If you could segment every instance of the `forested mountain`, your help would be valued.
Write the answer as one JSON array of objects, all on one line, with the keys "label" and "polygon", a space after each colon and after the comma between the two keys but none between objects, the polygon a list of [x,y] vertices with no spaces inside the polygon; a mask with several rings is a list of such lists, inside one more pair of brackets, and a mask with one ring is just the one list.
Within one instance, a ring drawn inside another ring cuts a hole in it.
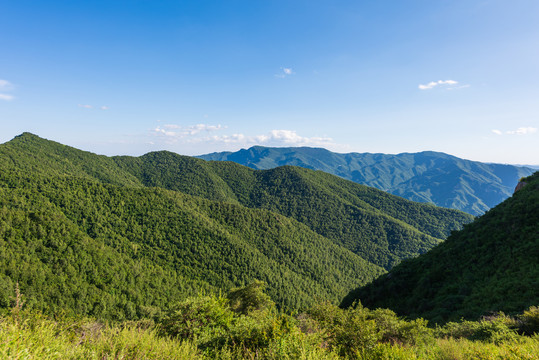
[{"label": "forested mountain", "polygon": [[101,156],[75,149],[25,133],[0,146],[0,307],[7,307],[18,282],[29,306],[48,311],[62,310],[104,318],[127,319],[158,313],[176,300],[201,291],[215,291],[241,285],[256,279],[268,282],[268,294],[281,306],[290,309],[304,308],[317,299],[337,301],[351,289],[370,281],[401,260],[425,252],[440,241],[452,230],[471,220],[470,216],[461,212],[412,202],[320,172],[294,167],[286,167],[265,171],[256,171],[233,163],[211,162],[166,152],[151,153],[138,158]]},{"label": "forested mountain", "polygon": [[341,306],[348,306],[358,299],[367,307],[388,307],[400,314],[412,317],[422,317],[439,322],[463,318],[476,318],[491,311],[517,312],[531,305],[537,305],[539,298],[539,171],[521,182],[525,185],[511,197],[459,231],[452,234],[446,241],[420,257],[402,262],[388,273],[367,286],[354,290],[344,300]]},{"label": "forested mountain", "polygon": [[413,201],[428,202],[439,206],[461,210],[474,215],[481,214],[510,196],[519,178],[530,175],[535,171],[531,168],[509,165],[483,163],[461,159],[447,154],[436,152],[405,153],[394,155],[385,154],[355,153],[342,154],[331,152],[322,148],[295,147],[287,148],[275,148],[255,146],[245,150],[207,154],[198,157],[207,160],[232,161],[256,169],[268,169],[285,165],[292,165],[327,172],[355,182],[377,188]]},{"label": "forested mountain", "polygon": [[253,208],[267,209],[298,220],[316,232],[351,250],[373,263],[388,269],[404,258],[416,256],[427,251],[447,236],[451,230],[460,228],[462,224],[471,221],[472,217],[462,212],[413,202],[324,173],[297,167],[281,167],[264,171],[257,171],[229,162],[209,162],[168,152],[157,152],[147,154],[139,158],[125,157],[114,158],[120,167],[131,173],[147,186],[158,186],[212,199],[229,201]]},{"label": "forested mountain", "polygon": [[[226,289],[257,279],[268,282],[270,294],[280,305],[289,309],[302,308],[321,298],[336,301],[351,288],[367,281],[382,273],[382,269],[310,230],[296,221],[265,210],[250,209],[236,204],[208,200],[165,189],[139,186],[134,180],[119,172],[110,158],[98,157],[26,134],[0,147],[0,306],[6,308],[14,294],[14,284],[18,282],[29,306],[47,311],[64,311],[117,319],[142,317],[160,311],[179,299],[202,291]],[[114,185],[128,179],[130,185]],[[97,177],[108,181],[97,181],[91,174]]]}]

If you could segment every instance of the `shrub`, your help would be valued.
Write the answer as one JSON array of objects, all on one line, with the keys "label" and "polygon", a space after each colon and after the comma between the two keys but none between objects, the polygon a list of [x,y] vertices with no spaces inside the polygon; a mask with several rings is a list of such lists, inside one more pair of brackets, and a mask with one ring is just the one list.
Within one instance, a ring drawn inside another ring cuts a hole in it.
[{"label": "shrub", "polygon": [[162,322],[162,330],[168,335],[185,339],[193,340],[202,347],[212,344],[213,346],[222,345],[226,342],[226,336],[232,325],[234,320],[234,314],[228,306],[228,300],[220,296],[211,295],[195,298],[190,298],[174,306],[165,317]]},{"label": "shrub", "polygon": [[515,320],[500,312],[496,315],[482,318],[480,321],[468,321],[462,320],[458,323],[454,322],[447,323],[444,327],[437,329],[437,336],[442,337],[465,338],[470,340],[489,341],[497,344],[506,341],[515,340],[517,336],[516,330],[517,324]]},{"label": "shrub", "polygon": [[250,312],[265,309],[273,308],[275,304],[271,299],[264,291],[266,288],[266,284],[260,280],[255,280],[247,286],[230,290],[227,296],[230,302],[230,307],[234,312],[246,315]]},{"label": "shrub", "polygon": [[519,329],[523,334],[530,335],[539,333],[539,307],[533,306],[527,310],[523,312],[523,314],[518,317],[519,323]]}]

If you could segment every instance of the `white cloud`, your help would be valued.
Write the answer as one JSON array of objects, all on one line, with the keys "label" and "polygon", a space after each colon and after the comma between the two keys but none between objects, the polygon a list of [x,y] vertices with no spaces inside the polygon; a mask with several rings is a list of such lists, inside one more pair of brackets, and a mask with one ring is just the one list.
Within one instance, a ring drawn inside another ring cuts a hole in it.
[{"label": "white cloud", "polygon": [[226,128],[221,125],[217,125],[199,124],[187,126],[182,126],[174,124],[168,124],[156,127],[153,131],[154,133],[159,135],[177,139],[180,139],[196,135],[202,132],[211,132],[220,130]]},{"label": "white cloud", "polygon": [[283,67],[279,69],[282,71],[275,75],[275,77],[282,78],[284,78],[293,74],[294,74],[294,72],[292,68],[289,68]]},{"label": "white cloud", "polygon": [[107,110],[111,108],[107,106],[106,106],[101,106],[100,109],[103,110]]},{"label": "white cloud", "polygon": [[206,139],[199,139],[202,141],[227,144],[234,144],[243,147],[248,147],[256,145],[275,146],[310,146],[331,147],[335,147],[336,144],[333,143],[333,139],[328,137],[307,137],[299,135],[295,130],[272,130],[267,133],[256,135],[247,135],[239,133],[230,135],[219,135],[212,136]]},{"label": "white cloud", "polygon": [[506,134],[515,135],[524,135],[536,133],[538,130],[537,128],[531,127],[519,127],[518,129],[510,131],[506,131]]},{"label": "white cloud", "polygon": [[532,127],[520,127],[515,130],[510,130],[504,131],[506,132],[497,129],[493,129],[491,130],[494,134],[499,135],[505,135],[503,134],[510,135],[526,135],[533,134],[537,132],[538,132],[538,128]]},{"label": "white cloud", "polygon": [[[429,90],[441,85],[444,86],[448,86],[452,89],[456,88],[455,85],[457,85],[459,81],[451,80],[437,80],[439,81],[434,81],[430,82],[427,84],[419,84],[418,87],[421,90]],[[461,87],[469,87],[469,85],[465,85]]]},{"label": "white cloud", "polygon": [[221,125],[216,125],[200,124],[188,126],[182,126],[174,124],[166,124],[168,125],[158,126],[152,130],[152,134],[159,140],[167,144],[181,143],[188,144],[200,144],[204,143],[221,144],[232,144],[237,146],[246,147],[256,145],[279,146],[324,146],[324,147],[336,145],[330,137],[307,137],[299,135],[295,130],[272,130],[263,134],[253,135],[249,135],[241,133],[223,134],[215,134],[214,132],[226,129],[226,127]]},{"label": "white cloud", "polygon": [[10,89],[12,88],[12,84],[10,82],[6,80],[0,79],[0,89],[5,89],[3,90]]},{"label": "white cloud", "polygon": [[[13,89],[13,85],[8,81],[6,80],[0,79],[0,90],[5,91],[10,91]],[[4,93],[0,93],[0,100],[9,101],[13,100],[15,97],[12,95]]]},{"label": "white cloud", "polygon": [[9,101],[13,100],[14,98],[14,96],[8,94],[4,94],[0,93],[0,100]]},{"label": "white cloud", "polygon": [[84,104],[78,104],[78,107],[90,109],[94,107],[92,105]]}]

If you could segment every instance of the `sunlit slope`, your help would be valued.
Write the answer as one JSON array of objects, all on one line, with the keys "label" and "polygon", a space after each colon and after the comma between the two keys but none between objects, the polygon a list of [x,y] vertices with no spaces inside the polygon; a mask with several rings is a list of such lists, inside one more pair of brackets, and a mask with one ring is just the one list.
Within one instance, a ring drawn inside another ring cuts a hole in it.
[{"label": "sunlit slope", "polygon": [[82,151],[26,133],[1,146],[0,154],[5,160],[3,166],[18,171],[22,170],[51,175],[63,174],[97,180],[103,183],[133,187],[160,187],[213,200],[239,204],[251,208],[267,209],[298,220],[317,233],[354,252],[373,263],[388,269],[403,259],[423,253],[444,239],[451,230],[460,228],[462,224],[471,221],[472,217],[461,212],[413,202],[321,172],[294,167],[284,167],[263,171],[257,171],[229,162],[209,162],[168,152],[154,152],[138,157],[112,157],[100,156]]},{"label": "sunlit slope", "polygon": [[238,203],[251,208],[267,209],[298,220],[314,231],[328,238],[378,265],[388,269],[403,259],[416,256],[425,252],[440,242],[453,230],[472,220],[471,216],[462,212],[409,201],[382,191],[354,183],[323,172],[288,166],[262,171],[257,171],[229,162],[208,162],[167,152],[154,152],[138,158],[120,157],[114,159],[122,168],[131,173],[147,186],[158,186],[208,198]]},{"label": "sunlit slope", "polygon": [[[369,281],[385,271],[294,220],[266,210],[250,209],[238,204],[211,200],[157,187],[145,187],[132,178],[107,157],[100,157],[26,134],[9,143],[0,145],[0,208],[2,215],[0,222],[0,295],[1,307],[8,308],[17,281],[30,306],[47,311],[56,311],[63,307],[68,312],[118,319],[139,317],[159,312],[184,297],[203,291],[226,289],[258,279],[268,283],[270,296],[281,306],[290,309],[305,308],[318,298],[336,301],[352,288]],[[101,166],[96,169],[91,165],[94,160]],[[60,150],[64,151],[64,156],[57,156]]]}]

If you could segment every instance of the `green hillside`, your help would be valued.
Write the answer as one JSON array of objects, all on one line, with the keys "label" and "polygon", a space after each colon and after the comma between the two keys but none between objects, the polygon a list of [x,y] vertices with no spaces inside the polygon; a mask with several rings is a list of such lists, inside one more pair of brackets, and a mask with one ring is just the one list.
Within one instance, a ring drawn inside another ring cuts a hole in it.
[{"label": "green hillside", "polygon": [[464,318],[472,319],[492,311],[517,312],[539,302],[539,172],[523,180],[528,183],[511,197],[459,231],[454,233],[444,242],[426,254],[414,259],[403,262],[388,273],[365,287],[352,291],[342,302],[342,306],[348,306],[357,299],[361,300],[362,304],[369,307],[388,307],[400,314],[412,317],[422,317],[439,322]]},{"label": "green hillside", "polygon": [[466,160],[442,153],[429,151],[417,153],[404,153],[395,155],[385,154],[357,153],[339,154],[320,148],[297,147],[289,148],[274,148],[255,146],[241,151],[206,154],[198,157],[207,160],[232,161],[256,169],[268,169],[286,165],[292,165],[327,172],[355,182],[377,188],[413,201],[432,203],[439,206],[461,210],[474,215],[480,215],[510,196],[519,178],[534,173],[533,169],[521,166],[490,164]]},{"label": "green hillside", "polygon": [[382,191],[357,184],[323,172],[288,166],[262,171],[257,171],[229,162],[209,162],[168,152],[154,152],[138,158],[126,157],[114,158],[120,167],[138,178],[145,186],[157,186],[211,199],[237,203],[250,208],[266,209],[297,220],[319,234],[356,253],[373,263],[388,269],[403,259],[416,256],[427,251],[448,236],[451,230],[460,229],[463,223],[471,222],[472,217],[462,212],[409,201]]},{"label": "green hillside", "polygon": [[[283,307],[290,309],[303,308],[321,298],[336,301],[350,289],[381,274],[383,270],[321,236],[296,221],[265,210],[249,209],[239,205],[208,200],[164,189],[138,186],[120,186],[112,184],[130,178],[115,169],[113,161],[107,158],[95,157],[111,183],[106,183],[90,178],[92,155],[73,151],[32,136],[26,135],[0,147],[0,216],[0,307],[7,307],[14,292],[14,284],[18,282],[29,306],[47,311],[63,310],[106,318],[136,318],[160,311],[179,299],[203,291],[226,289],[258,279],[268,282],[270,295]],[[24,158],[27,154],[17,150],[18,142],[44,144],[43,152],[48,153],[47,144],[57,149],[42,156],[37,150],[27,163]],[[60,149],[66,151],[66,156],[53,160]],[[76,159],[84,158],[86,170]]]},{"label": "green hillside", "polygon": [[452,230],[472,219],[465,213],[412,202],[323,173],[294,167],[257,171],[233,163],[211,162],[167,152],[150,153],[140,157],[110,157],[95,155],[25,133],[0,146],[0,240],[0,307],[6,307],[13,295],[14,284],[18,282],[30,306],[46,311],[56,311],[60,309],[104,318],[129,319],[157,314],[176,300],[203,291],[216,291],[242,285],[255,279],[267,281],[269,295],[282,307],[289,309],[304,308],[319,299],[339,300],[351,289],[367,283],[403,259],[423,253],[441,241]]}]

